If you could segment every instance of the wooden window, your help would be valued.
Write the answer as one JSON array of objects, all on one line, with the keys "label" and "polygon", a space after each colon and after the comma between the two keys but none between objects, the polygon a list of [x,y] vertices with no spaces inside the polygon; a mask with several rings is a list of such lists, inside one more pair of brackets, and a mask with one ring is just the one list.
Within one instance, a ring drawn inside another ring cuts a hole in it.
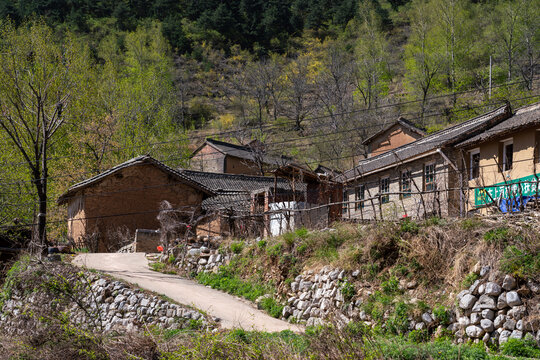
[{"label": "wooden window", "polygon": [[435,163],[431,163],[429,164],[425,164],[424,167],[424,191],[431,191],[435,190],[436,186],[435,165]]},{"label": "wooden window", "polygon": [[384,204],[389,202],[389,197],[390,179],[389,177],[385,177],[380,179],[380,184],[379,191],[381,195],[381,203]]},{"label": "wooden window", "polygon": [[471,179],[476,179],[479,177],[480,173],[480,149],[476,149],[471,151],[470,152],[469,177]]},{"label": "wooden window", "polygon": [[363,201],[365,198],[365,186],[364,184],[360,184],[360,185],[356,187],[355,193],[356,207],[358,209],[364,208],[364,201]]},{"label": "wooden window", "polygon": [[411,195],[411,170],[401,171],[400,182],[400,193],[401,191],[400,198],[402,199],[409,198]]},{"label": "wooden window", "polygon": [[343,198],[342,209],[342,213],[344,214],[348,213],[349,206],[348,201],[348,194],[347,190],[343,190]]},{"label": "wooden window", "polygon": [[503,143],[503,162],[502,167],[503,171],[508,171],[512,169],[513,165],[513,142],[512,140],[508,140]]}]

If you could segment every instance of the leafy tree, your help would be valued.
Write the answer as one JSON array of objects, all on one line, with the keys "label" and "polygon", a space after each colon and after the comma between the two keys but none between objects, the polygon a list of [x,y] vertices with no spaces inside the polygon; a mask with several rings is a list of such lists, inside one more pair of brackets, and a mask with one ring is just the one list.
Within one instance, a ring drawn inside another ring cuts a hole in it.
[{"label": "leafy tree", "polygon": [[48,193],[49,163],[48,159],[58,132],[72,116],[71,105],[78,100],[78,90],[84,86],[84,75],[89,65],[87,53],[70,35],[61,44],[54,37],[51,29],[41,23],[34,23],[17,29],[10,23],[3,23],[0,31],[2,40],[0,47],[0,127],[23,158],[36,192],[39,205],[37,219],[37,233],[34,240],[38,241],[37,245],[43,251],[47,243],[46,228]]}]

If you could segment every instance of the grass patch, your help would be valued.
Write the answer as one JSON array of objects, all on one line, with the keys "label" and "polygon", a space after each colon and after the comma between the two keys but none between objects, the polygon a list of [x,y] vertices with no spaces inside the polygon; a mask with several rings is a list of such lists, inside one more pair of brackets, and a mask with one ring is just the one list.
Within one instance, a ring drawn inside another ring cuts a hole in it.
[{"label": "grass patch", "polygon": [[522,249],[513,245],[505,248],[503,255],[500,261],[501,269],[506,272],[522,278],[539,276],[540,272],[540,252],[531,252],[526,249]]}]

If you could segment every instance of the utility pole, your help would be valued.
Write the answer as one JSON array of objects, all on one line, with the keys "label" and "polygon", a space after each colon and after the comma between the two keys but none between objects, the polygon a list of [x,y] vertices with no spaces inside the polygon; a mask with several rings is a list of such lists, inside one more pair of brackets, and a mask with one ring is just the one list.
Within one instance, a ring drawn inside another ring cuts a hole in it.
[{"label": "utility pole", "polygon": [[489,99],[491,99],[492,85],[492,57],[490,54],[489,76]]}]

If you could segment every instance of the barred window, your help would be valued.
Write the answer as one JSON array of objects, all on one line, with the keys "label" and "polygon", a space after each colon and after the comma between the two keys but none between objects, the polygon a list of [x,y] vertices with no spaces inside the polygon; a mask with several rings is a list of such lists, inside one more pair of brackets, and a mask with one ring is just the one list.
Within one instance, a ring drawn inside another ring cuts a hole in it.
[{"label": "barred window", "polygon": [[365,186],[364,184],[360,184],[360,185],[356,187],[356,208],[359,209],[363,208],[364,207],[365,191]]},{"label": "barred window", "polygon": [[424,191],[431,191],[435,190],[436,186],[436,181],[435,183],[436,178],[435,173],[435,163],[430,163],[432,164],[426,164],[424,167]]},{"label": "barred window", "polygon": [[400,190],[401,194],[400,195],[401,199],[409,198],[411,195],[411,170],[401,171],[400,182]]},{"label": "barred window", "polygon": [[[384,204],[389,202],[389,194],[388,196],[390,185],[390,177],[380,178],[380,186],[379,191],[382,196],[381,197],[381,203]],[[386,194],[388,195],[383,195]]]}]

